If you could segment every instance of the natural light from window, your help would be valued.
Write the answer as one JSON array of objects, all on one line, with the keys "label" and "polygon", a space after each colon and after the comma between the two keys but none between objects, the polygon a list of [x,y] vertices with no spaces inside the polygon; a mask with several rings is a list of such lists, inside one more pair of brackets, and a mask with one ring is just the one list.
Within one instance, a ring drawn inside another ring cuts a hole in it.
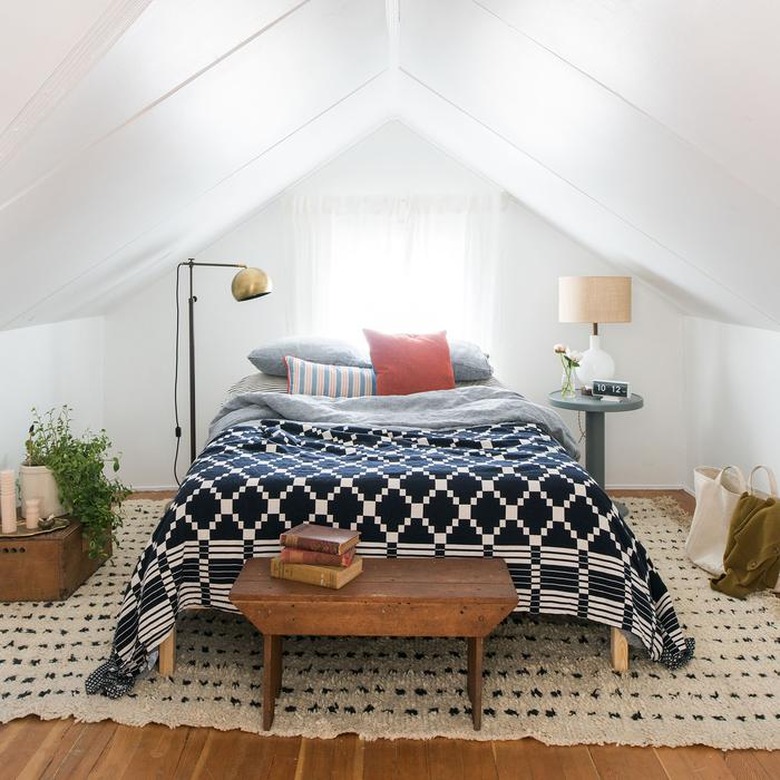
[{"label": "natural light from window", "polygon": [[300,311],[299,328],[356,341],[362,341],[362,327],[387,332],[431,332],[446,330],[451,337],[478,340],[484,339],[484,319],[491,316],[493,254],[499,199],[455,196],[403,198],[298,198],[295,205],[296,241],[301,272],[299,284],[310,289],[308,310]]}]

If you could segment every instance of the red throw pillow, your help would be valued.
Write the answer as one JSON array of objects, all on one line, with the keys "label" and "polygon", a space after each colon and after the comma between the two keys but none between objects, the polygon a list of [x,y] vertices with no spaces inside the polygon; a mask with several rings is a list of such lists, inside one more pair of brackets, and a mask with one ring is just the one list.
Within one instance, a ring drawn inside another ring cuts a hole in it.
[{"label": "red throw pillow", "polygon": [[377,395],[402,395],[433,390],[451,389],[455,387],[452,363],[445,331],[432,334],[384,334],[364,328],[364,333],[369,345],[371,359],[376,374]]}]

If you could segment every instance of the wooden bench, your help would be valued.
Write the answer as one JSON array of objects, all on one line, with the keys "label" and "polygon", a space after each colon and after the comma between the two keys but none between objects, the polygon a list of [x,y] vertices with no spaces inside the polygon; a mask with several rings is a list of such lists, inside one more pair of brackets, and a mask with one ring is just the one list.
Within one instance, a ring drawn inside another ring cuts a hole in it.
[{"label": "wooden bench", "polygon": [[287,635],[358,636],[432,636],[465,637],[468,643],[467,687],[472,706],[472,719],[475,730],[481,728],[483,651],[484,639],[517,605],[517,595],[505,562],[497,558],[364,559],[364,571],[354,580],[338,590],[270,577],[269,559],[259,558],[248,560],[230,592],[230,599],[263,635],[263,729],[269,729],[273,723],[275,702],[281,690],[282,666],[282,638]]},{"label": "wooden bench", "polygon": [[[625,635],[618,628],[611,628],[611,637],[610,646],[612,667],[615,671],[622,672],[627,671],[629,667],[629,646]],[[161,675],[168,676],[173,675],[175,667],[176,643],[175,627],[161,643],[158,648],[158,670]]]}]

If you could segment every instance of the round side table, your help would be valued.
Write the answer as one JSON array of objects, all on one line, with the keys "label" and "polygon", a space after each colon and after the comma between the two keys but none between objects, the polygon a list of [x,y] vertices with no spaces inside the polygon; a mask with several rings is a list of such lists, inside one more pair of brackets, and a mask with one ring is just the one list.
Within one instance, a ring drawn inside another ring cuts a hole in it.
[{"label": "round side table", "polygon": [[617,401],[603,401],[599,399],[579,394],[572,398],[562,398],[559,390],[548,394],[549,403],[554,407],[585,412],[585,429],[586,441],[585,464],[588,471],[601,487],[605,489],[605,414],[632,411],[640,408],[645,404],[642,396],[633,393],[628,399]]}]

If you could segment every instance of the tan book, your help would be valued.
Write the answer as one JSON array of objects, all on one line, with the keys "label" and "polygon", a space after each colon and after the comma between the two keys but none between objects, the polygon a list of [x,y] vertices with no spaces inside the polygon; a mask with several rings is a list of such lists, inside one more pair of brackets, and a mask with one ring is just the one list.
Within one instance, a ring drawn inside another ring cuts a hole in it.
[{"label": "tan book", "polygon": [[280,542],[283,546],[306,549],[340,555],[349,549],[357,545],[359,538],[359,532],[337,527],[310,523],[302,523],[281,534]]},{"label": "tan book", "polygon": [[357,577],[362,571],[362,560],[361,556],[355,556],[352,563],[347,567],[291,563],[286,563],[278,557],[271,558],[270,572],[272,577],[296,581],[333,589],[338,589]]}]

